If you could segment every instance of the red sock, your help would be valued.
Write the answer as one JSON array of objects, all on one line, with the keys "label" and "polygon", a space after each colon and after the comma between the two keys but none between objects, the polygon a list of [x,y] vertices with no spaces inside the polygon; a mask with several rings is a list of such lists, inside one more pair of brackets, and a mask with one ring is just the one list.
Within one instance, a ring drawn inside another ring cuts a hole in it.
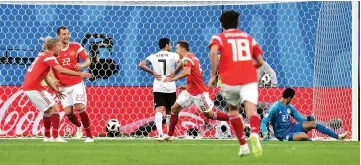
[{"label": "red sock", "polygon": [[45,116],[43,117],[44,129],[45,129],[44,132],[44,136],[48,138],[52,137],[51,136],[50,134],[51,122],[51,117],[49,116]]},{"label": "red sock", "polygon": [[52,134],[54,138],[57,138],[59,135],[58,131],[59,127],[60,118],[59,114],[52,114],[51,117],[51,121],[53,129],[52,130]]},{"label": "red sock", "polygon": [[78,119],[76,115],[73,113],[69,114],[71,115],[67,115],[67,117],[71,123],[73,123],[75,126],[80,127],[81,125],[81,124]]},{"label": "red sock", "polygon": [[168,133],[169,136],[173,136],[175,127],[177,125],[178,119],[178,115],[174,115],[172,114],[170,118],[170,123]]},{"label": "red sock", "polygon": [[233,128],[240,144],[241,145],[246,144],[246,141],[244,135],[244,127],[243,122],[239,115],[234,115],[236,116],[230,116],[230,121]]},{"label": "red sock", "polygon": [[223,112],[219,111],[215,111],[214,114],[213,118],[214,120],[229,121],[229,115]]},{"label": "red sock", "polygon": [[87,138],[88,137],[92,138],[92,135],[90,127],[90,121],[88,116],[86,112],[87,111],[84,111],[79,114],[84,128],[87,134]]},{"label": "red sock", "polygon": [[254,115],[249,118],[251,128],[251,132],[254,133],[259,133],[260,127],[260,117],[258,115]]}]

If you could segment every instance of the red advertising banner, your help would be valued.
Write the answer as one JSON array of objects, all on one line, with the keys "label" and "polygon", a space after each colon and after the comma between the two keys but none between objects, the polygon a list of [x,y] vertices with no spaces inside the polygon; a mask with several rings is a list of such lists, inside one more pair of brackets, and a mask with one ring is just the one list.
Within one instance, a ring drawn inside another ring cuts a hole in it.
[{"label": "red advertising banner", "polygon": [[[121,127],[121,134],[130,135],[141,126],[146,125],[154,120],[153,96],[151,87],[87,87],[87,94],[88,104],[86,109],[91,120],[94,135],[101,136],[106,134],[105,127],[108,120],[113,119],[119,120]],[[23,93],[20,87],[1,86],[0,91],[0,137],[40,136],[42,136],[43,127],[42,118],[42,114],[34,107]],[[302,114],[307,115],[314,114],[317,120],[328,121],[333,118],[339,118],[343,120],[343,129],[351,132],[351,89],[344,88],[340,89],[331,88],[327,89],[323,89],[324,93],[340,93],[339,98],[332,96],[328,97],[337,99],[317,98],[313,98],[313,88],[295,88],[296,92],[296,96],[292,103]],[[214,129],[207,129],[205,125],[215,125],[217,121],[208,120],[194,106],[185,109],[179,114],[180,118],[176,132],[177,135],[184,135],[189,128],[198,128],[204,136],[214,136]],[[259,91],[260,94],[259,101],[271,103],[280,99],[283,88],[264,88]],[[66,136],[75,134],[75,128],[66,118],[63,111],[60,113],[61,121],[60,134]],[[210,89],[210,95],[212,100],[219,89]],[[155,131],[148,133],[148,136],[156,136]],[[313,104],[313,100],[322,100],[317,103]],[[311,110],[316,104],[319,109]],[[318,97],[324,96],[319,93]]]}]

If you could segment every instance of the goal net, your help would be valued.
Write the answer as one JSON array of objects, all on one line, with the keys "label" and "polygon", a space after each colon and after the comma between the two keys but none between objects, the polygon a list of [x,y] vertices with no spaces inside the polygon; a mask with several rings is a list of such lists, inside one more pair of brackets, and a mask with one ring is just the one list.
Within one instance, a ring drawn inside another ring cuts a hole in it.
[{"label": "goal net", "polygon": [[[266,62],[273,68],[277,75],[277,87],[260,87],[258,112],[262,114],[266,113],[270,105],[281,97],[281,93],[285,87],[293,87],[297,92],[293,104],[304,116],[314,114],[317,120],[338,131],[351,131],[351,30],[351,2],[254,2],[250,3],[226,1],[192,2],[73,2],[75,3],[2,1],[0,5],[0,111],[0,137],[37,137],[43,135],[42,116],[23,94],[21,87],[26,70],[42,48],[41,37],[56,37],[56,29],[60,26],[67,26],[71,34],[71,40],[82,44],[89,54],[92,63],[88,71],[95,75],[91,80],[85,80],[88,100],[86,109],[91,120],[91,129],[97,137],[108,137],[105,127],[108,121],[112,119],[118,120],[120,124],[119,137],[153,137],[157,135],[154,122],[154,113],[152,87],[153,77],[140,69],[137,64],[149,55],[158,51],[158,40],[163,37],[169,38],[174,46],[178,40],[187,40],[190,44],[191,51],[199,58],[204,74],[205,83],[210,79],[210,66],[208,44],[213,35],[222,31],[219,18],[223,10],[235,10],[240,13],[239,28],[253,36],[261,46],[264,52],[263,56]],[[196,138],[223,138],[216,132],[228,130],[227,124],[206,119],[193,105],[181,112],[175,135],[179,137]],[[60,134],[65,137],[73,137],[76,130],[62,111]],[[211,88],[210,92],[211,98],[215,98],[220,88]],[[309,132],[314,137],[325,137],[316,132]],[[177,86],[185,84],[185,80],[179,80]],[[217,102],[218,109],[225,105]],[[244,114],[242,107],[240,111]]]}]

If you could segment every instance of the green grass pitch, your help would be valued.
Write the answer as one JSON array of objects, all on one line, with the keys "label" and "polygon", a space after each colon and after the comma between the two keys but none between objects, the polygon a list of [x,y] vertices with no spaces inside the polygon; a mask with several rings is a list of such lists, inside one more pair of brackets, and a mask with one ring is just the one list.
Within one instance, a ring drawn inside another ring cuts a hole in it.
[{"label": "green grass pitch", "polygon": [[360,142],[342,142],[338,141],[328,142],[322,142],[318,141],[310,142],[282,142],[274,141],[262,142],[264,152],[262,157],[256,158],[252,155],[245,157],[237,157],[239,147],[237,141],[231,140],[176,140],[172,142],[159,142],[151,140],[98,140],[91,144],[78,140],[71,140],[67,143],[44,143],[40,140],[6,140],[2,139],[0,142],[0,165],[168,165],[172,164],[179,165],[287,165],[360,165]]}]

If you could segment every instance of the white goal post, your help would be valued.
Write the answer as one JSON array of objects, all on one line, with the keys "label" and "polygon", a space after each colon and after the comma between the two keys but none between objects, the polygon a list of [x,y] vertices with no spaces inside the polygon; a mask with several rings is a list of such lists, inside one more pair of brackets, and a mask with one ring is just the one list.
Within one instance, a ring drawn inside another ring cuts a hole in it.
[{"label": "white goal post", "polygon": [[355,141],[360,141],[360,106],[360,72],[360,33],[360,2],[358,1],[352,1],[352,132],[353,132],[352,136],[352,140]]}]

